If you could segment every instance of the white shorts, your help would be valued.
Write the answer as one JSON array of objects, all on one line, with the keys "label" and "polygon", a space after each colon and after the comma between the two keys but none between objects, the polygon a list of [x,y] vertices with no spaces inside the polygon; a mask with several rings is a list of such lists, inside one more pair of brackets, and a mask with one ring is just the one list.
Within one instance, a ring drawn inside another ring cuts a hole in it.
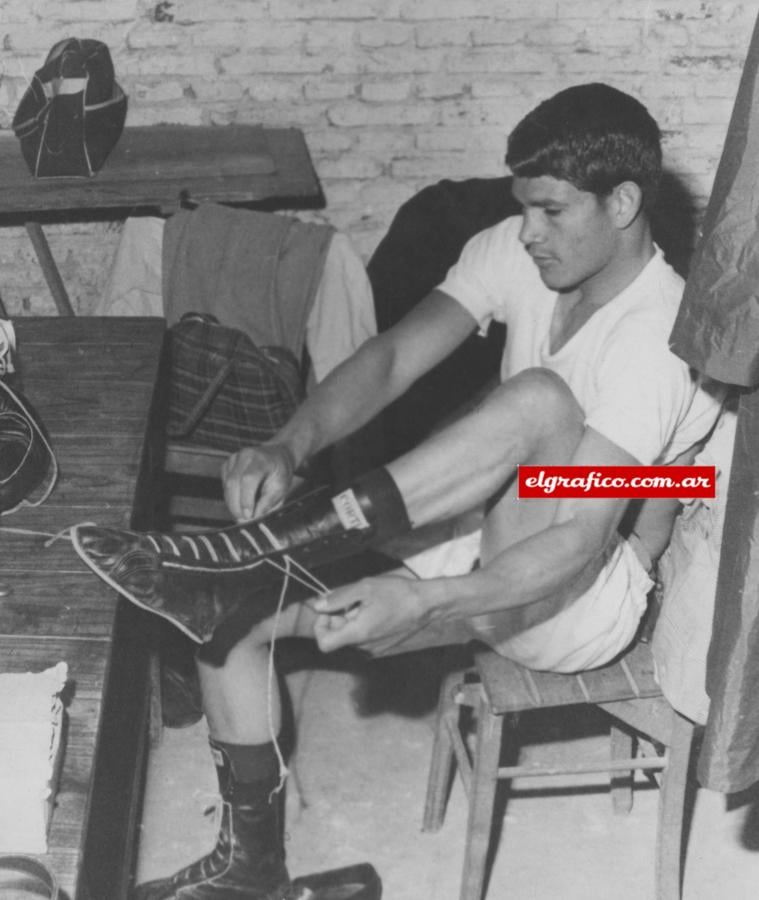
[{"label": "white shorts", "polygon": [[[654,583],[628,540],[621,539],[609,548],[604,566],[591,587],[567,607],[548,620],[506,638],[500,636],[493,615],[471,618],[468,623],[473,637],[481,640],[506,657],[532,669],[562,672],[574,672],[594,668],[607,663],[625,649],[634,638],[647,603],[647,596]],[[420,578],[462,575],[472,570],[479,554],[479,534],[471,532],[440,544],[404,560],[405,565]]]}]

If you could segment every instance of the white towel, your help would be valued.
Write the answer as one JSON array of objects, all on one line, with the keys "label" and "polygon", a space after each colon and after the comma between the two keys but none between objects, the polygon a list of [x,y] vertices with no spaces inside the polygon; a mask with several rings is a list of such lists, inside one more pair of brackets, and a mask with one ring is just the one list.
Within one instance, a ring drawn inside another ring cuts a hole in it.
[{"label": "white towel", "polygon": [[60,696],[67,679],[67,665],[62,662],[40,673],[0,673],[0,851],[18,853],[44,853],[47,849],[47,832],[56,786],[57,767],[62,751],[60,743],[63,718],[63,707]]}]

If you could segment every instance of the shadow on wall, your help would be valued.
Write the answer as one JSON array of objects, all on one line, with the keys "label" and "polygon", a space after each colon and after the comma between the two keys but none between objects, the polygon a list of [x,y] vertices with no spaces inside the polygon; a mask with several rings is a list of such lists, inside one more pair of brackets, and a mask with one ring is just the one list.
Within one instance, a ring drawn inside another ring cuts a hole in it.
[{"label": "shadow on wall", "polygon": [[673,173],[665,170],[656,207],[651,216],[654,239],[662,249],[667,260],[683,278],[687,277],[690,262],[696,242],[699,219],[694,199],[680,179]]}]

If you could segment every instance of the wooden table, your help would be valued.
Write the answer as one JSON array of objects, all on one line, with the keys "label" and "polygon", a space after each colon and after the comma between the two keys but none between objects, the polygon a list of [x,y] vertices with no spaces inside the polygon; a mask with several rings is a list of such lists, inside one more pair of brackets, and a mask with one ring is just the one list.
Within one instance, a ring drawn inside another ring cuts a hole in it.
[{"label": "wooden table", "polygon": [[[45,547],[45,538],[0,531],[0,669],[7,672],[39,671],[64,660],[69,665],[68,726],[60,787],[51,823],[47,860],[70,900],[121,900],[125,898],[134,858],[136,829],[144,769],[149,702],[149,617],[121,599],[86,568],[65,538]],[[0,526],[54,533],[83,520],[144,528],[151,525],[156,476],[161,463],[162,392],[155,390],[164,328],[163,319],[61,318],[18,318],[16,323],[24,391],[46,425],[61,468],[56,490],[40,508],[22,510],[0,519]]]},{"label": "wooden table", "polygon": [[181,205],[196,202],[215,202],[272,209],[291,208],[317,208],[325,203],[302,132],[294,128],[271,129],[255,125],[235,125],[215,127],[158,125],[125,128],[119,141],[101,170],[91,178],[34,179],[24,162],[18,141],[12,134],[0,135],[0,225],[25,224],[60,314],[72,314],[72,307],[42,227],[45,222],[83,221],[140,214],[169,215]]}]

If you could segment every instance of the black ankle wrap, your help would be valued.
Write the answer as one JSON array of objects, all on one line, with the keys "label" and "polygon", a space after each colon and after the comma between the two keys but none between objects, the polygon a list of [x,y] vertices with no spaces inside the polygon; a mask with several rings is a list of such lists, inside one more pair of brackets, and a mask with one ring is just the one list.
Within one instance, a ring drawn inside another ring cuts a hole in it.
[{"label": "black ankle wrap", "polygon": [[372,543],[380,542],[403,533],[411,529],[411,525],[403,498],[394,480],[386,468],[380,467],[362,475],[355,479],[349,487],[353,492],[366,518],[373,526]]}]

